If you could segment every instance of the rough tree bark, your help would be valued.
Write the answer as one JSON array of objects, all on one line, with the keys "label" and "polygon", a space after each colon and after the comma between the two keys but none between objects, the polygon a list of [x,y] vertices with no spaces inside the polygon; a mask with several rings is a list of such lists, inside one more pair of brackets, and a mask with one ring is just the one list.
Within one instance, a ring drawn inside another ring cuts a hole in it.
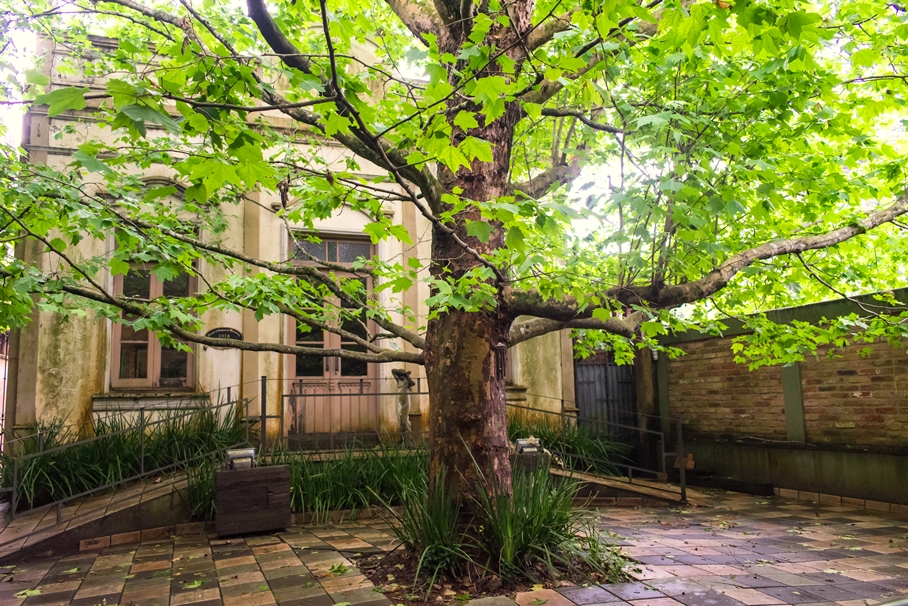
[{"label": "rough tree bark", "polygon": [[[428,323],[424,358],[430,394],[430,481],[444,467],[449,493],[462,499],[467,507],[482,485],[490,492],[511,494],[511,471],[507,430],[505,388],[505,364],[510,328],[514,318],[503,295],[505,283],[501,275],[497,279],[498,304],[495,309],[477,312],[453,310],[441,314]],[[475,112],[480,125],[466,132],[455,126],[451,143],[458,145],[469,135],[492,144],[493,162],[473,161],[470,168],[461,168],[455,175],[442,167],[439,178],[446,191],[462,190],[461,197],[467,200],[485,201],[507,194],[514,130],[522,115],[519,103],[509,102],[501,116],[494,120],[485,120],[480,107],[471,104],[465,109]],[[433,232],[432,273],[436,278],[459,277],[482,264],[480,260],[466,253],[450,235],[437,229]],[[485,220],[474,206],[457,215],[455,233],[480,253],[490,253],[504,247],[504,229],[495,229],[487,243],[468,237],[465,220]],[[492,27],[487,38],[496,48],[509,49],[515,61],[524,48],[518,43],[515,28]],[[531,3],[519,0],[511,8],[518,32],[528,27]],[[448,101],[449,122],[465,107],[458,98]],[[501,72],[494,62],[477,76],[514,76]],[[456,53],[461,41],[454,37],[446,42],[448,52]],[[451,84],[456,86],[456,76],[452,75]]]}]

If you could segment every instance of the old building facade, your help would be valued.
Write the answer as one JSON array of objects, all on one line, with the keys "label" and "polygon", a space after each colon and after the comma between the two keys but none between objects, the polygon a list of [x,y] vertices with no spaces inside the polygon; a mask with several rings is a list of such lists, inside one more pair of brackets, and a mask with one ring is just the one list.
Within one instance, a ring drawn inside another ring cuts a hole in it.
[{"label": "old building facade", "polygon": [[[226,398],[249,400],[249,415],[267,414],[269,436],[284,432],[393,432],[398,425],[391,369],[407,369],[418,383],[414,391],[426,391],[422,367],[406,364],[370,364],[337,358],[320,358],[195,346],[191,353],[166,348],[153,332],[141,331],[93,315],[64,317],[37,309],[27,326],[11,333],[6,434],[27,430],[40,421],[64,419],[71,424],[86,424],[94,414],[111,411],[178,408]],[[322,243],[307,243],[311,255],[343,265],[361,256],[384,260],[429,259],[431,226],[411,205],[389,201],[382,210],[386,217],[409,232],[413,246],[389,239],[374,245],[363,231],[372,219],[348,207],[305,231],[320,237]],[[559,411],[574,402],[572,342],[567,334],[552,333],[512,348],[508,362],[514,389],[529,405]],[[251,193],[225,217],[228,227],[220,244],[250,256],[273,261],[292,261],[294,244],[288,228],[276,211],[282,207],[278,194]],[[50,117],[45,106],[35,106],[26,114],[22,142],[31,162],[66,170],[78,145],[90,138],[114,142],[114,135],[99,128],[91,107]],[[297,331],[294,321],[274,314],[258,321],[252,312],[209,312],[204,315],[204,331],[239,336],[248,341],[330,348],[345,345],[335,333]],[[201,280],[185,276],[162,282],[143,265],[135,264],[127,275],[105,277],[110,292],[149,296],[185,294],[201,287],[201,282],[224,278],[222,268],[198,267]],[[44,70],[55,86],[81,85],[103,91],[105,77],[89,78],[72,69],[58,69],[67,59],[67,50],[46,39],[38,42],[45,57]],[[429,286],[422,280],[400,295],[376,294],[387,309],[406,307],[417,311],[415,324],[398,314],[392,319],[417,330],[426,323]],[[163,168],[140,173],[149,186],[173,185],[178,198],[184,186]],[[330,167],[344,167],[347,150],[325,144],[318,152]],[[85,240],[77,252],[87,258],[110,250],[115,245],[111,236],[107,241]],[[41,247],[34,243],[16,248],[16,256],[44,264],[52,262]],[[415,395],[411,413],[417,431],[430,404],[425,396]],[[91,174],[86,177],[86,188],[103,196],[104,183]],[[92,40],[100,53],[115,47],[116,40],[97,38]],[[305,399],[307,412],[289,410]],[[413,346],[401,341],[396,345],[403,350]],[[279,125],[282,118],[277,114],[269,118]],[[375,168],[365,165],[364,175]]]}]

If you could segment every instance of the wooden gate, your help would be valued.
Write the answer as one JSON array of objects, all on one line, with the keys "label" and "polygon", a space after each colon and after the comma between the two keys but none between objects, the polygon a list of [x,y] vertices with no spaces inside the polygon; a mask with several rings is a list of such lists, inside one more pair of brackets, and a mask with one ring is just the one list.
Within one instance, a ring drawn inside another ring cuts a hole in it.
[{"label": "wooden gate", "polygon": [[631,442],[635,439],[637,420],[634,388],[633,365],[620,366],[615,364],[611,352],[601,352],[582,360],[576,360],[575,365],[575,383],[579,423],[599,433],[624,442]]}]

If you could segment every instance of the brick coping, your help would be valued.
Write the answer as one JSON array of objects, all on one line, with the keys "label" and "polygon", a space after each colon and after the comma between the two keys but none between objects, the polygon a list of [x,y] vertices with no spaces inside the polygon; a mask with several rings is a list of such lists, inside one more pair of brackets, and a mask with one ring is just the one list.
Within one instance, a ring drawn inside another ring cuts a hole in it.
[{"label": "brick coping", "polygon": [[814,492],[774,487],[774,494],[779,497],[797,500],[814,502],[823,505],[843,506],[904,515],[908,515],[908,505],[832,495]]}]

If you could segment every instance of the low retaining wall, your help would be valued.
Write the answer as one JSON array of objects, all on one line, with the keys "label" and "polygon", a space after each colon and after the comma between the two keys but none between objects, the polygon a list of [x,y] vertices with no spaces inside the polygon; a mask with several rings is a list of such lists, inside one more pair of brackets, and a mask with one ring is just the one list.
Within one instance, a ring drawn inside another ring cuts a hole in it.
[{"label": "low retaining wall", "polygon": [[908,456],[867,452],[853,452],[806,447],[792,447],[722,442],[707,442],[699,440],[688,442],[687,449],[694,454],[697,469],[748,482],[770,484],[779,489],[782,496],[791,496],[791,491],[820,494],[875,502],[882,504],[908,505]]}]

